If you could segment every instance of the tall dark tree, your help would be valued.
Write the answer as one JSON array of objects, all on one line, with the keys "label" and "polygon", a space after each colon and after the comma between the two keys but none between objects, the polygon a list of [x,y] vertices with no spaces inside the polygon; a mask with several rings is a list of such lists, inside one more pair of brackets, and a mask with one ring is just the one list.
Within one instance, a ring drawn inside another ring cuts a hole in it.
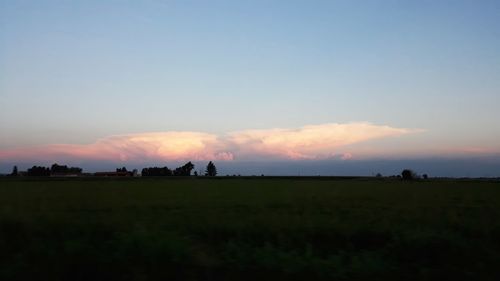
[{"label": "tall dark tree", "polygon": [[17,166],[14,166],[12,171],[11,176],[18,176],[18,170]]},{"label": "tall dark tree", "polygon": [[207,166],[206,168],[205,175],[208,176],[215,176],[217,175],[217,171],[216,167],[212,161],[210,161]]}]

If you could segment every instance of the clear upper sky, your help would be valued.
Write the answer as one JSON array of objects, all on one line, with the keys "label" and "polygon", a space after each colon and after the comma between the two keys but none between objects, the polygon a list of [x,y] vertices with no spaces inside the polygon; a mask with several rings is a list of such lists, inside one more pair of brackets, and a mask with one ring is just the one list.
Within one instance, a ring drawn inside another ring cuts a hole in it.
[{"label": "clear upper sky", "polygon": [[[114,147],[132,144],[143,149],[147,145],[165,150],[158,155],[167,159],[173,154],[164,146],[171,138],[185,140],[174,132],[185,131],[201,134],[203,145],[184,149],[214,150],[207,157],[191,154],[200,159],[214,157],[225,158],[227,153],[246,155],[268,153],[289,144],[280,154],[291,158],[327,157],[331,154],[377,156],[388,154],[392,156],[492,153],[500,153],[500,1],[271,1],[16,1],[0,0],[0,156],[15,160],[15,154],[28,147],[38,147],[36,151],[84,149],[81,156],[110,150],[96,145],[98,139]],[[370,136],[351,137],[352,133],[367,132],[363,126],[369,126]],[[265,142],[267,146],[244,149],[255,142]],[[54,148],[53,144],[84,145],[72,147]],[[137,143],[137,136],[148,136],[146,143]],[[319,142],[316,138],[336,143],[332,147]],[[119,144],[114,144],[116,134],[122,136]]]}]

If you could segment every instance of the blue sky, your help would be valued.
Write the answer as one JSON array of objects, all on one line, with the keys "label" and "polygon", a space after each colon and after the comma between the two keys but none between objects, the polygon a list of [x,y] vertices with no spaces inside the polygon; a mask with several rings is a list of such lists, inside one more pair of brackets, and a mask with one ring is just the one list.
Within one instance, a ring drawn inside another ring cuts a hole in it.
[{"label": "blue sky", "polygon": [[189,131],[211,134],[225,143],[234,133],[253,129],[270,130],[277,128],[293,130],[325,124],[369,124],[407,130],[412,133],[365,139],[339,147],[321,147],[321,156],[330,148],[332,153],[359,155],[365,157],[402,157],[483,154],[498,154],[500,150],[500,110],[500,2],[494,1],[10,1],[0,0],[0,150],[10,157],[2,162],[11,163],[16,160],[9,151],[37,147],[39,151],[54,144],[85,145],[118,135],[137,135],[155,132]]}]

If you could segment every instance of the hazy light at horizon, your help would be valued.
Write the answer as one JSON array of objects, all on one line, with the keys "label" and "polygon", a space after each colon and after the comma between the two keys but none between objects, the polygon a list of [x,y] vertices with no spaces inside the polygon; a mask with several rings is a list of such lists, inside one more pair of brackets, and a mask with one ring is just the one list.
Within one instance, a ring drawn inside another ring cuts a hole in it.
[{"label": "hazy light at horizon", "polygon": [[87,145],[63,144],[55,144],[36,147],[28,147],[0,150],[0,160],[5,161],[28,160],[46,160],[61,161],[72,159],[117,161],[141,161],[218,160],[226,161],[237,160],[275,160],[279,159],[298,160],[317,160],[335,158],[348,159],[358,156],[355,151],[345,149],[346,146],[377,139],[391,138],[423,131],[418,129],[396,128],[384,125],[376,125],[364,122],[342,124],[332,123],[316,125],[310,125],[292,129],[243,130],[220,135],[198,132],[182,132],[178,131],[166,132],[142,133],[107,137]]}]

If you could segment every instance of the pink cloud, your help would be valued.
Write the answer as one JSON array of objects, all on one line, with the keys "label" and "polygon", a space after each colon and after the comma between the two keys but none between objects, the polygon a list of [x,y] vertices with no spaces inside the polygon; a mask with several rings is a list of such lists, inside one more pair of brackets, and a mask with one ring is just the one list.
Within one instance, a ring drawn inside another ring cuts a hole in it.
[{"label": "pink cloud", "polygon": [[352,158],[352,154],[350,153],[344,153],[341,157],[342,160],[348,160]]},{"label": "pink cloud", "polygon": [[174,132],[149,133],[113,136],[99,140],[92,144],[82,145],[77,145],[59,144],[28,148],[0,151],[0,158],[5,159],[55,159],[74,158],[96,160],[127,161],[141,161],[150,159],[155,160],[183,160],[187,159],[194,160],[232,160],[232,153],[219,150],[219,142],[216,135],[196,132]]},{"label": "pink cloud", "polygon": [[419,131],[416,130],[363,123],[331,124],[311,125],[293,129],[283,129],[247,130],[228,133],[224,135],[218,135],[200,132],[182,132],[176,131],[133,134],[106,137],[91,144],[78,145],[72,144],[56,144],[36,147],[5,150],[0,150],[0,160],[41,160],[60,161],[66,159],[123,161],[137,161],[160,160],[170,161],[185,160],[216,160],[223,161],[255,159],[322,159],[334,157],[339,157],[343,159],[350,159],[356,151],[344,151],[346,146],[375,139],[394,137]]},{"label": "pink cloud", "polygon": [[[399,136],[406,134],[418,132],[420,130],[416,130],[375,125],[363,122],[355,123],[340,124],[334,123],[306,126],[296,129],[249,130],[230,133],[227,138],[231,144],[232,143],[239,148],[241,156],[264,155],[278,158],[299,159],[321,159],[333,157],[340,152],[342,147],[349,145],[376,139]],[[352,153],[348,152],[349,157],[352,157]]]}]

